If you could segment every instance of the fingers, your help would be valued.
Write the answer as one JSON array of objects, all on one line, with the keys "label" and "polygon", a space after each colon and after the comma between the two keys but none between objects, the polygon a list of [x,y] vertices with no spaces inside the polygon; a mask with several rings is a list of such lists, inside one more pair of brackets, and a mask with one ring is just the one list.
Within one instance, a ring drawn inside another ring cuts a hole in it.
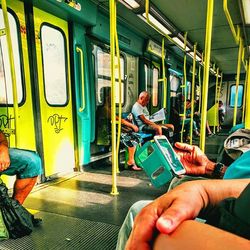
[{"label": "fingers", "polygon": [[184,143],[176,142],[175,145],[175,147],[179,149],[179,150],[188,151],[193,151],[194,147],[194,146]]}]

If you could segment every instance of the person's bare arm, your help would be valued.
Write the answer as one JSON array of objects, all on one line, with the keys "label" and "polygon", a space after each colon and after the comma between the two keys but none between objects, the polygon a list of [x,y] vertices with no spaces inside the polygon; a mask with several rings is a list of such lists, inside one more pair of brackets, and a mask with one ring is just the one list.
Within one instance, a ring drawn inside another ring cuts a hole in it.
[{"label": "person's bare arm", "polygon": [[244,238],[240,237],[236,235],[211,226],[206,224],[200,223],[196,221],[191,220],[187,220],[180,224],[176,230],[172,233],[168,235],[164,234],[159,234],[156,239],[154,243],[153,250],[177,250],[181,249],[190,250],[215,250],[245,250],[250,249],[250,241]]},{"label": "person's bare arm", "polygon": [[3,171],[9,167],[10,163],[9,153],[8,148],[8,142],[4,134],[0,131],[0,171]]},{"label": "person's bare arm", "polygon": [[130,122],[124,119],[121,119],[121,123],[133,129],[135,131],[133,132],[138,132],[139,130],[139,128],[137,126]]},{"label": "person's bare arm", "polygon": [[193,219],[198,216],[199,212],[209,204],[216,204],[222,200],[229,197],[238,197],[250,181],[250,179],[242,179],[240,180],[207,180],[187,182],[180,185],[157,199],[144,208],[142,210],[136,217],[133,229],[126,246],[126,250],[137,249],[150,249],[154,235],[158,232],[166,234],[169,234],[176,230],[183,221]]}]

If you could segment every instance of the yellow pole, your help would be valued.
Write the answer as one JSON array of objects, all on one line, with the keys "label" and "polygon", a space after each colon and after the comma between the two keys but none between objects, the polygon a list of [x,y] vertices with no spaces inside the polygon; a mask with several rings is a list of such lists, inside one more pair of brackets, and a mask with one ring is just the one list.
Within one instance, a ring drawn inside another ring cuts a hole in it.
[{"label": "yellow pole", "polygon": [[236,84],[235,98],[234,109],[233,126],[235,126],[237,122],[237,117],[238,95],[238,90],[240,79],[241,62],[242,55],[243,43],[242,38],[240,38],[239,48],[238,57],[237,69]]},{"label": "yellow pole", "polygon": [[246,72],[244,86],[244,90],[243,103],[242,118],[242,123],[243,123],[245,119],[245,115],[246,103],[247,105],[246,100],[246,95],[248,86],[247,85],[248,73],[249,75],[248,68],[248,63],[247,60],[245,66]]},{"label": "yellow pole", "polygon": [[[121,127],[121,115],[122,111],[121,98],[121,72],[120,61],[120,57],[119,42],[118,37],[116,23],[116,19],[115,22],[115,42],[116,52],[118,71],[118,76],[119,92],[119,96],[118,113],[118,120],[117,145],[116,149],[117,153],[117,159],[116,168],[116,172],[119,173],[119,151],[120,145]],[[115,13],[115,19],[116,17],[116,11]],[[115,12],[116,10],[116,5],[115,7]]]},{"label": "yellow pole", "polygon": [[218,92],[219,94],[218,90],[218,86],[219,88],[218,84],[219,68],[217,68],[216,73],[216,78],[215,93],[215,98],[214,113],[214,120],[213,133],[217,132],[216,131],[216,127],[218,120]]},{"label": "yellow pole", "polygon": [[200,90],[199,97],[199,115],[201,112],[201,94],[202,90],[201,83],[201,65],[199,65],[198,79],[199,85],[199,92]]},{"label": "yellow pole", "polygon": [[195,99],[194,97],[195,87],[195,79],[196,63],[196,49],[197,45],[195,42],[194,47],[194,52],[193,63],[192,80],[192,85],[191,102],[191,113],[190,130],[190,145],[192,145],[193,128],[193,121],[194,111],[195,101],[194,103]]},{"label": "yellow pole", "polygon": [[115,92],[115,7],[116,5],[115,0],[109,0],[110,14],[110,45],[111,65],[111,126],[112,146],[112,189],[111,194],[113,195],[117,195],[119,194],[117,190],[117,178],[116,174],[117,166],[116,168],[117,163],[116,142],[116,113]]},{"label": "yellow pole", "polygon": [[214,0],[207,0],[207,12],[206,27],[205,48],[204,72],[203,75],[203,97],[201,115],[201,126],[200,147],[203,152],[205,151],[205,136],[206,130],[207,110],[207,98],[208,92],[209,72],[210,61],[211,45],[212,32],[213,18],[213,14]]},{"label": "yellow pole", "polygon": [[[245,109],[245,127],[246,129],[250,129],[250,106],[248,105],[246,105]],[[248,68],[247,81],[247,85],[249,85],[250,83],[250,60],[249,58],[248,64]],[[246,104],[249,102],[250,98],[250,88],[248,87],[247,86],[246,100]]]},{"label": "yellow pole", "polygon": [[163,87],[163,108],[165,109],[167,106],[167,81],[165,71],[165,39],[163,36],[162,41],[162,71]]},{"label": "yellow pole", "polygon": [[18,147],[19,145],[18,135],[19,131],[18,116],[19,118],[18,111],[18,99],[17,94],[16,77],[14,61],[14,57],[13,53],[11,37],[8,16],[6,1],[7,0],[2,0],[2,10],[3,14],[4,22],[6,33],[6,37],[7,41],[8,51],[10,66],[11,74],[12,88],[13,100],[14,114],[15,120],[14,118],[15,130],[15,147]]},{"label": "yellow pole", "polygon": [[187,98],[186,93],[186,47],[187,35],[187,31],[184,36],[184,54],[183,71],[183,82],[182,86],[184,90],[184,101],[183,114],[181,114],[183,117],[182,123],[181,136],[181,142],[183,142],[183,138],[184,128],[186,116],[186,102]]}]

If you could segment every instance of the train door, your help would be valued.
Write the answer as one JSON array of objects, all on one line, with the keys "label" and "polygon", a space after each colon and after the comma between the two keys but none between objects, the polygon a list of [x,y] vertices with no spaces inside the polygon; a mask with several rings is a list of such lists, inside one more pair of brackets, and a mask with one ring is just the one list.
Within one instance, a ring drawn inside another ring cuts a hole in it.
[{"label": "train door", "polygon": [[[14,101],[12,89],[13,89],[12,83],[11,72],[8,50],[7,40],[5,35],[0,36],[0,129],[7,135],[10,147],[16,147],[36,151],[35,134],[35,129],[34,125],[32,97],[30,77],[28,54],[27,45],[26,28],[23,2],[19,1],[7,1],[8,11],[8,15],[12,45],[17,92],[17,100],[18,108],[17,117],[15,117],[13,105]],[[4,182],[10,187],[13,183],[15,178],[3,176]],[[2,10],[0,10],[0,29],[5,29]],[[15,118],[17,123],[17,129],[15,126]]]},{"label": "train door", "polygon": [[73,121],[72,112],[72,95],[71,91],[70,80],[68,40],[68,23],[65,21],[34,7],[34,17],[36,48],[37,57],[38,77],[40,111],[42,134],[45,171],[45,176],[50,176],[59,173],[72,171],[75,166],[74,151]]}]

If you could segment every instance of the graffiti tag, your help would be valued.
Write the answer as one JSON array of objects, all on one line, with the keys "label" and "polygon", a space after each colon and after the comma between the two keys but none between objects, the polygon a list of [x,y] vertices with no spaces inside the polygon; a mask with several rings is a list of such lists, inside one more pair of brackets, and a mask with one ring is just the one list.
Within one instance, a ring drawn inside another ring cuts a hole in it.
[{"label": "graffiti tag", "polygon": [[51,126],[55,128],[54,129],[55,133],[60,133],[61,130],[63,130],[62,126],[62,122],[66,122],[66,121],[68,118],[58,114],[54,114],[48,118],[47,122],[50,123]]}]

